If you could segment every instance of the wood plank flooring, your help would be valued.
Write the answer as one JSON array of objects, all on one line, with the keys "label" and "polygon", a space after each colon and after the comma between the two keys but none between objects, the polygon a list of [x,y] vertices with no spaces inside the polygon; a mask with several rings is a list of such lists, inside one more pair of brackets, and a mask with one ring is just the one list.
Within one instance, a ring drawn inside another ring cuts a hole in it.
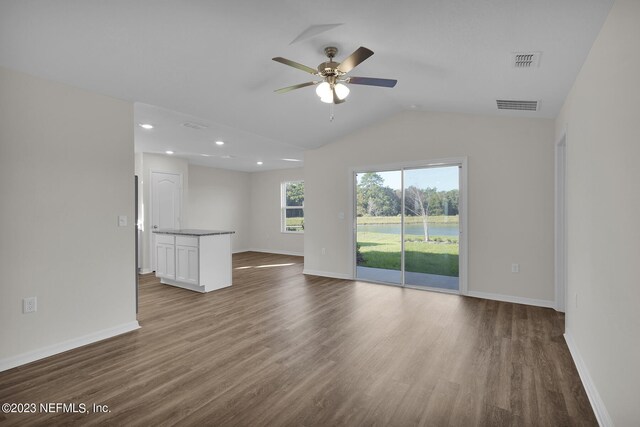
[{"label": "wood plank flooring", "polygon": [[562,336],[564,316],[548,309],[386,286],[302,275],[302,257],[252,253],[234,254],[234,286],[204,295],[160,284],[153,275],[142,276],[140,294],[140,330],[0,373],[0,403],[54,402],[108,405],[110,413],[0,414],[1,425],[97,425],[342,426],[539,426],[598,425]]}]

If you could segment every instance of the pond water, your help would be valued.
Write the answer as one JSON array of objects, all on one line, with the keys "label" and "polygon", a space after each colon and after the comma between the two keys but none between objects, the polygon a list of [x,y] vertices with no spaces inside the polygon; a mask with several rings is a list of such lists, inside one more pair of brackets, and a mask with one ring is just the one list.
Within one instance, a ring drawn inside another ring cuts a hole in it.
[{"label": "pond water", "polygon": [[[357,228],[358,233],[369,232],[376,233],[395,234],[399,235],[401,230],[400,223],[395,224],[382,224],[362,225],[358,225]],[[449,224],[443,223],[435,223],[433,224],[429,224],[429,234],[432,236],[459,236],[459,230],[458,223]],[[421,223],[405,224],[405,235],[423,235],[424,233],[423,227]]]}]

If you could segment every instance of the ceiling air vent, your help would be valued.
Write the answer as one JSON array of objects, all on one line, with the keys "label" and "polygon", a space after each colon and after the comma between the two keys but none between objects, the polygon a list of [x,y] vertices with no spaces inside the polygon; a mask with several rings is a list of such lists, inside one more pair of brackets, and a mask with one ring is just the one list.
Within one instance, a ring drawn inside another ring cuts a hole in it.
[{"label": "ceiling air vent", "polygon": [[520,52],[512,54],[512,63],[515,68],[535,68],[539,66],[539,62],[541,53],[539,52]]},{"label": "ceiling air vent", "polygon": [[182,124],[185,128],[186,127],[197,130],[202,130],[208,128],[208,126],[201,124],[193,122],[186,122]]},{"label": "ceiling air vent", "polygon": [[508,110],[531,111],[538,111],[538,101],[529,101],[507,100],[497,100],[497,108],[500,110]]}]

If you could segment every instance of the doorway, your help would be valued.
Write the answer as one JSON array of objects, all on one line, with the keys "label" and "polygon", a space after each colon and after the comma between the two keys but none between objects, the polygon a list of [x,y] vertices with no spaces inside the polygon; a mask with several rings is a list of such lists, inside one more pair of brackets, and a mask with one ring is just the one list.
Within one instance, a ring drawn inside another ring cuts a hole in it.
[{"label": "doorway", "polygon": [[155,271],[157,262],[155,240],[155,234],[152,232],[159,229],[180,229],[182,224],[182,174],[151,171],[150,200],[150,217],[151,221],[150,244],[151,266],[152,270]]},{"label": "doorway", "polygon": [[408,165],[392,168],[376,168],[354,171],[354,217],[355,275],[356,279],[415,288],[457,293],[466,292],[465,269],[466,234],[462,233],[466,218],[464,206],[464,181],[466,161],[462,160],[432,163],[418,166]]}]

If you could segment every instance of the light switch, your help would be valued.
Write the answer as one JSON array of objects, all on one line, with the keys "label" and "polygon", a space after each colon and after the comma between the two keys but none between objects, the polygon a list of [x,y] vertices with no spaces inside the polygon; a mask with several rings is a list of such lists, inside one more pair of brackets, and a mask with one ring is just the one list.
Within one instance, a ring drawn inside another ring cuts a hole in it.
[{"label": "light switch", "polygon": [[119,216],[118,217],[118,225],[119,227],[123,227],[127,226],[128,220],[127,216],[125,215],[121,215]]},{"label": "light switch", "polygon": [[338,215],[338,219],[343,220],[345,219],[345,215],[344,212],[339,212]]}]

